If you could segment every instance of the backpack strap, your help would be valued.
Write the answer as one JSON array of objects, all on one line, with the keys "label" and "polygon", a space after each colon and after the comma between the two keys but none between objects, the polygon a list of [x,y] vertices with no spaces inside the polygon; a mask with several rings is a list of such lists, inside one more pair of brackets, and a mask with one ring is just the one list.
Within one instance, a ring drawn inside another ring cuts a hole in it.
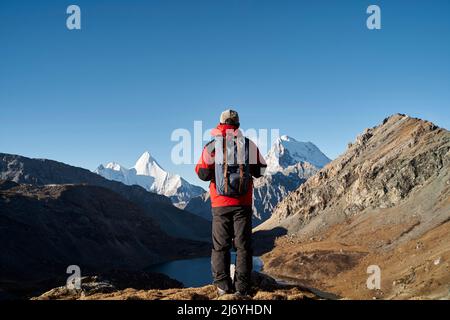
[{"label": "backpack strap", "polygon": [[223,150],[224,169],[224,190],[226,195],[228,192],[228,163],[227,158],[228,154],[227,149],[227,143],[226,138],[224,139]]},{"label": "backpack strap", "polygon": [[[239,162],[239,177],[240,175],[239,184],[239,192],[241,195],[243,186],[244,180],[244,165],[242,162],[242,149],[241,149],[239,141],[236,142],[237,148],[237,159]],[[244,141],[244,150],[245,148],[245,139]],[[245,152],[244,154],[244,162],[245,160]],[[237,141],[237,138],[236,139]]]}]

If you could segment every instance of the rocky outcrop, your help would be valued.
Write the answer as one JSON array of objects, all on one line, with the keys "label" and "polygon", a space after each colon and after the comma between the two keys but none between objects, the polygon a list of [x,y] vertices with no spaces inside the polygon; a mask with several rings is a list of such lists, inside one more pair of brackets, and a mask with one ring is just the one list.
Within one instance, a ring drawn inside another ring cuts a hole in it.
[{"label": "rocky outcrop", "polygon": [[107,278],[92,277],[84,278],[82,282],[82,286],[80,290],[70,290],[65,287],[59,287],[51,290],[33,299],[34,300],[303,300],[320,299],[318,296],[307,289],[299,286],[278,284],[274,279],[262,274],[254,273],[252,277],[253,287],[250,296],[241,298],[232,295],[218,296],[216,287],[212,286],[213,285],[200,288],[191,288],[183,289],[175,288],[164,290],[154,290],[138,289],[134,287],[130,287],[126,289],[122,289],[116,286]]},{"label": "rocky outcrop", "polygon": [[38,185],[59,184],[84,184],[103,187],[113,191],[132,202],[139,207],[160,226],[163,231],[174,237],[205,241],[210,241],[210,223],[202,218],[179,209],[173,206],[169,198],[164,196],[149,192],[137,185],[129,186],[123,184],[119,182],[108,180],[88,170],[68,165],[63,163],[45,159],[32,159],[20,156],[0,153],[0,179],[13,181],[18,183],[22,183]]},{"label": "rocky outcrop", "polygon": [[70,288],[66,285],[52,289],[33,299],[36,300],[83,300],[95,296],[108,295],[132,288],[137,291],[177,289],[183,288],[183,284],[162,274],[158,274],[145,272],[133,272],[121,270],[114,270],[107,273],[102,274],[98,276],[85,276],[80,279],[80,288],[72,287]]},{"label": "rocky outcrop", "polygon": [[[450,241],[450,132],[429,122],[398,114],[385,119],[379,126],[368,129],[352,143],[344,154],[329,164],[295,191],[291,193],[276,208],[271,218],[256,229],[257,233],[270,234],[271,230],[284,230],[289,234],[278,239],[273,250],[264,256],[265,272],[325,289],[346,297],[359,298],[419,298],[442,297],[448,294],[449,273]],[[382,290],[372,292],[366,288],[367,268],[371,265],[379,265],[383,273]],[[399,285],[405,278],[409,279],[404,287]],[[439,264],[434,264],[440,257]]]}]

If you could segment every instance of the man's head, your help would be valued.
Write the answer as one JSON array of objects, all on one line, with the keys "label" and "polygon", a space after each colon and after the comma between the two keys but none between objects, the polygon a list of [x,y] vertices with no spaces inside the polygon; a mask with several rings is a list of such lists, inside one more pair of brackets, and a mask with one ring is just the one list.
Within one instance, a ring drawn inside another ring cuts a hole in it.
[{"label": "man's head", "polygon": [[238,112],[230,109],[223,112],[222,113],[220,117],[220,123],[223,124],[233,125],[237,127],[241,126],[240,125],[239,117]]}]

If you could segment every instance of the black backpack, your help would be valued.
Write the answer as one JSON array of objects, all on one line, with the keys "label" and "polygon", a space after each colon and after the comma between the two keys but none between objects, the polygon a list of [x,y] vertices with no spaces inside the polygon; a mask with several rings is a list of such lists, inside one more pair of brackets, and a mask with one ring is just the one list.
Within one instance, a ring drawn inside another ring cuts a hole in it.
[{"label": "black backpack", "polygon": [[218,136],[212,143],[215,147],[215,179],[217,194],[219,195],[231,197],[239,197],[245,195],[249,190],[252,179],[250,171],[250,142],[248,138],[240,136],[227,139]]}]

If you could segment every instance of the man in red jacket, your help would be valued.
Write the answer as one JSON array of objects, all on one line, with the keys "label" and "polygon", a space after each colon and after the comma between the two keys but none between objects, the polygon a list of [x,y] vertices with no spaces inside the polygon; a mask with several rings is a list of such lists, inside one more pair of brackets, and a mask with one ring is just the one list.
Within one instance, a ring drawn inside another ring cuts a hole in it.
[{"label": "man in red jacket", "polygon": [[[253,268],[252,233],[253,177],[257,178],[262,176],[267,165],[255,144],[249,139],[243,136],[239,129],[240,125],[238,113],[232,110],[226,110],[221,114],[220,123],[212,132],[213,140],[204,147],[201,157],[196,167],[196,172],[201,180],[210,181],[210,194],[213,217],[212,229],[213,247],[211,260],[214,283],[218,289],[220,295],[231,293],[235,290],[238,295],[247,295],[251,286],[251,273]],[[237,251],[234,287],[230,276],[231,250],[233,244]]]}]

